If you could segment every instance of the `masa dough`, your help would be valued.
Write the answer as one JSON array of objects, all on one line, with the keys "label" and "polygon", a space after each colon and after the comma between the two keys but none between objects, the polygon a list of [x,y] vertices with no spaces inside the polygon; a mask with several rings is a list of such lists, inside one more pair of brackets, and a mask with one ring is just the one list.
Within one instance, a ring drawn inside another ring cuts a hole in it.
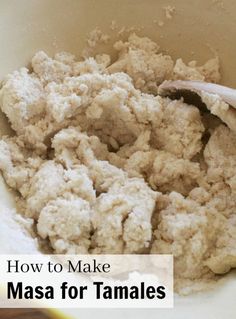
[{"label": "masa dough", "polygon": [[230,107],[222,103],[217,96],[202,96],[210,111],[224,121],[228,127],[220,121],[215,121],[213,115],[203,116],[195,105],[186,105],[182,100],[172,100],[157,95],[158,86],[166,79],[191,79],[218,82],[220,77],[218,58],[211,59],[202,66],[197,66],[196,62],[185,64],[180,58],[176,62],[169,56],[161,53],[157,44],[149,39],[132,34],[126,42],[119,41],[114,46],[118,53],[118,59],[112,63],[108,55],[104,54],[78,61],[70,53],[58,53],[52,58],[40,51],[32,58],[32,71],[24,68],[7,75],[0,92],[0,105],[15,132],[15,137],[4,136],[0,142],[0,168],[7,184],[19,194],[17,201],[19,210],[25,217],[33,219],[36,226],[36,234],[54,253],[172,253],[175,258],[175,279],[193,280],[227,272],[236,265],[236,140],[234,119],[229,112]]}]

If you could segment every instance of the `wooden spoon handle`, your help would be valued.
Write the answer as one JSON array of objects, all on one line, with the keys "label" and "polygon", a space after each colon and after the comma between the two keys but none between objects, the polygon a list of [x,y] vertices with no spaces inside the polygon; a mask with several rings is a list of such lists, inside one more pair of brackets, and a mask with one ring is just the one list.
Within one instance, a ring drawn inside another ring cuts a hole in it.
[{"label": "wooden spoon handle", "polygon": [[50,317],[43,312],[39,310],[35,309],[0,309],[0,319],[50,319]]}]

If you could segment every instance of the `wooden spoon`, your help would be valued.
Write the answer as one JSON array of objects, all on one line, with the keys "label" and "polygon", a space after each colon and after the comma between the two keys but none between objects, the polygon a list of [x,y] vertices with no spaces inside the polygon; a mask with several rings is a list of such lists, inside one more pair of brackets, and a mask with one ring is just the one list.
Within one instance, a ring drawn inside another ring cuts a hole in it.
[{"label": "wooden spoon", "polygon": [[204,91],[205,92],[212,94],[216,94],[225,102],[235,108],[236,108],[236,90],[231,88],[216,84],[204,82],[202,81],[194,81],[188,80],[190,81],[175,80],[177,81],[164,81],[159,87],[159,94],[162,95],[168,95],[168,91],[169,93],[181,90],[185,90],[194,92],[198,94]]},{"label": "wooden spoon", "polygon": [[[186,92],[192,94],[196,94],[200,97],[201,101],[201,105],[200,106],[204,105],[212,114],[220,118],[230,129],[236,133],[236,90],[231,88],[216,84],[199,81],[187,81],[177,80],[175,81],[165,81],[159,86],[158,93],[163,96],[173,96],[174,93],[178,93],[178,97],[183,96]],[[190,100],[190,104],[194,104],[196,103],[191,103],[193,99],[189,100],[188,96],[188,103]]]},{"label": "wooden spoon", "polygon": [[47,319],[51,318],[43,312],[39,310],[35,309],[0,309],[0,319]]}]

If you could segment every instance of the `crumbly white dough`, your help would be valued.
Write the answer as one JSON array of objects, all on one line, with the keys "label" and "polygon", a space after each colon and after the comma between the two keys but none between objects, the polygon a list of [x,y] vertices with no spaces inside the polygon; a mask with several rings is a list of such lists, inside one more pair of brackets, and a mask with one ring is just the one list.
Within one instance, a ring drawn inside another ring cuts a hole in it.
[{"label": "crumbly white dough", "polygon": [[181,80],[196,80],[210,82],[216,83],[220,81],[221,75],[220,77],[219,64],[219,59],[220,58],[216,57],[207,61],[204,65],[200,66],[197,66],[197,62],[196,61],[192,61],[188,63],[188,65],[185,64],[182,59],[177,59],[173,71],[174,79]]},{"label": "crumbly white dough", "polygon": [[166,208],[160,212],[158,228],[154,233],[155,239],[153,243],[151,253],[164,253],[173,254],[175,258],[175,270],[177,273],[181,273],[181,276],[186,279],[196,279],[201,277],[208,272],[208,268],[204,262],[212,253],[217,237],[217,235],[220,230],[221,219],[216,210],[200,205],[194,201],[185,198],[178,193],[172,192],[169,196],[170,202]]},{"label": "crumbly white dough", "polygon": [[0,168],[7,184],[19,194],[19,209],[25,217],[33,219],[36,226],[36,235],[47,242],[50,249],[57,253],[170,253],[174,255],[176,283],[179,279],[193,280],[213,277],[213,273],[224,273],[236,266],[236,147],[234,110],[215,96],[203,94],[202,99],[218,120],[211,115],[202,115],[196,106],[186,104],[181,100],[172,100],[157,95],[158,86],[166,79],[190,79],[218,82],[220,78],[218,58],[211,59],[202,66],[198,66],[194,61],[187,65],[179,58],[175,63],[170,56],[162,54],[157,44],[149,39],[132,34],[126,42],[119,41],[114,46],[118,53],[118,59],[112,63],[109,55],[103,54],[77,61],[73,55],[63,52],[49,58],[43,51],[36,53],[32,60],[32,71],[23,68],[7,76],[0,91],[0,107],[7,117],[15,133],[15,137],[3,137],[0,143]]},{"label": "crumbly white dough", "polygon": [[111,73],[118,72],[122,71],[126,73],[133,79],[135,87],[142,90],[143,92],[152,93],[157,92],[157,87],[166,79],[170,78],[173,68],[173,62],[172,58],[168,55],[164,55],[161,53],[159,53],[159,46],[153,42],[148,38],[140,38],[136,35],[132,34],[129,38],[127,42],[120,41],[115,44],[114,48],[118,51],[119,55],[118,60],[109,67],[108,70]]}]

